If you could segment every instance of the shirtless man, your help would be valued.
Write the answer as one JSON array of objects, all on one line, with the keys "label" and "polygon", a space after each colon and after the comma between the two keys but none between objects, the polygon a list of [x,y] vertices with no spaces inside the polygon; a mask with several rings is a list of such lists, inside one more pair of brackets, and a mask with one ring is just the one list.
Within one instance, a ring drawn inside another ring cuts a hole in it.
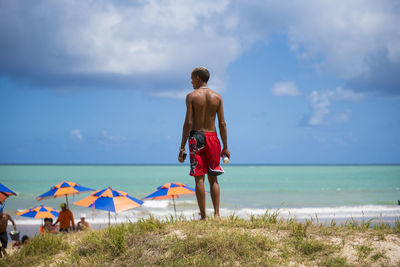
[{"label": "shirtless man", "polygon": [[0,258],[4,255],[2,254],[6,255],[6,251],[8,240],[7,229],[8,221],[12,221],[11,222],[13,225],[15,232],[16,230],[16,225],[15,223],[9,214],[5,213],[3,213],[3,210],[4,206],[0,205],[0,237],[1,245]]},{"label": "shirtless man", "polygon": [[[190,175],[195,177],[196,188],[196,196],[202,221],[206,219],[205,204],[205,193],[204,182],[205,174],[207,174],[210,187],[211,196],[214,209],[214,217],[219,217],[220,188],[216,177],[224,172],[220,165],[220,157],[225,155],[230,159],[230,154],[227,144],[227,130],[224,115],[222,98],[219,94],[209,88],[207,84],[210,75],[207,69],[203,67],[198,67],[193,70],[191,75],[192,83],[194,90],[186,96],[186,116],[184,124],[180,149],[178,158],[179,162],[184,163],[185,145],[189,137],[190,164],[191,168]],[[223,145],[222,152],[220,143],[216,132],[215,119],[218,115],[219,130]]]}]

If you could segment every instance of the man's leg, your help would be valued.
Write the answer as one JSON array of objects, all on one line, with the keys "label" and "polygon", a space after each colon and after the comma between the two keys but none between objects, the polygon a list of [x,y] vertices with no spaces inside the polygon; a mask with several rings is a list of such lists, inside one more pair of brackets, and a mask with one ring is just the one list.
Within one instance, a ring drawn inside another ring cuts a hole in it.
[{"label": "man's leg", "polygon": [[200,175],[202,176],[197,176],[195,177],[196,187],[195,185],[196,196],[199,208],[200,209],[201,219],[204,220],[206,219],[206,214],[205,207],[206,205],[205,198],[204,175]]},{"label": "man's leg", "polygon": [[214,216],[215,218],[219,218],[220,216],[219,212],[220,196],[220,188],[218,182],[217,176],[214,176],[208,175],[208,179],[210,184],[210,191],[213,205],[214,209]]}]

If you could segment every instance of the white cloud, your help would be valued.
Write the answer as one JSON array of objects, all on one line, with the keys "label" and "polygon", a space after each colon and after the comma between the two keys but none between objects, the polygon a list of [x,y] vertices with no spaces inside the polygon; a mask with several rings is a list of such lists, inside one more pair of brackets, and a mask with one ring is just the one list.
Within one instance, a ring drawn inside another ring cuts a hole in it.
[{"label": "white cloud", "polygon": [[71,138],[79,141],[83,141],[83,137],[81,133],[81,130],[78,129],[74,129],[70,131],[70,136]]},{"label": "white cloud", "polygon": [[[282,33],[288,37],[290,46],[302,63],[313,65],[317,71],[336,76],[349,81],[353,81],[359,91],[371,90],[385,92],[391,94],[400,94],[400,77],[397,73],[400,68],[400,32],[397,27],[400,23],[400,7],[397,0],[378,1],[372,0],[330,1],[307,1],[303,0],[285,1],[265,1],[249,0],[236,5],[240,20],[239,26],[242,32],[246,32],[246,38],[250,44],[257,40],[265,40],[276,32]],[[381,82],[372,81],[388,81],[383,87]],[[374,84],[373,88],[368,88],[370,84]],[[390,69],[395,71],[381,71]]]},{"label": "white cloud", "polygon": [[157,92],[151,93],[151,96],[156,97],[163,98],[180,99],[185,99],[187,94],[191,91],[159,91],[161,92]]},{"label": "white cloud", "polygon": [[390,1],[356,0],[354,1],[295,1],[293,18],[290,22],[288,31],[293,50],[303,59],[320,59],[316,67],[322,71],[327,71],[339,75],[343,78],[347,79],[370,74],[373,56],[384,52],[386,57],[393,62],[399,62],[400,58],[396,48],[400,41],[400,33],[395,25],[399,25],[400,21],[398,14],[398,8],[397,1]]},{"label": "white cloud", "polygon": [[115,142],[121,142],[126,140],[126,137],[118,135],[110,135],[107,131],[103,130],[101,132],[102,137],[108,141]]},{"label": "white cloud", "polygon": [[[336,90],[330,90],[330,89],[319,91],[312,91],[309,97],[309,102],[311,110],[310,114],[306,116],[304,121],[306,125],[310,126],[314,126],[323,125],[325,122],[325,118],[330,112],[330,107],[332,102],[337,101],[359,101],[363,99],[364,95],[360,93],[356,93],[351,90],[347,90],[337,87]],[[348,109],[343,113],[338,114],[334,117],[337,122],[345,122],[349,120],[352,111]]]},{"label": "white cloud", "polygon": [[364,98],[364,94],[362,93],[357,93],[351,90],[347,90],[342,88],[343,87],[337,87],[335,91],[332,91],[328,90],[329,93],[331,98],[334,100],[339,101],[351,101],[349,102],[359,101],[363,99]]},{"label": "white cloud", "polygon": [[[400,7],[397,0],[310,1],[300,0],[288,1],[258,0],[235,1],[231,0],[213,1],[178,0],[121,2],[117,1],[61,1],[39,0],[34,2],[16,0],[0,2],[0,34],[2,42],[0,53],[0,74],[39,86],[51,88],[62,87],[83,87],[130,88],[146,90],[153,92],[166,91],[165,97],[172,97],[170,92],[187,85],[191,69],[199,65],[206,65],[211,71],[211,80],[219,80],[219,90],[225,88],[227,67],[240,57],[245,49],[249,49],[258,41],[264,42],[277,33],[288,37],[290,47],[301,61],[314,65],[317,70],[338,76],[343,79],[368,78],[381,75],[375,65],[376,59],[385,58],[383,68],[389,65],[400,66],[400,33],[398,29]],[[400,88],[398,76],[394,71],[389,78],[396,89]]]},{"label": "white cloud", "polygon": [[352,113],[350,109],[347,109],[343,112],[335,115],[335,121],[340,123],[344,123],[348,121],[349,121],[350,117]]},{"label": "white cloud", "polygon": [[272,91],[273,95],[278,96],[298,96],[301,94],[294,82],[290,81],[286,82],[279,82],[275,83],[272,89]]},{"label": "white cloud", "polygon": [[170,91],[177,87],[190,84],[190,74],[193,68],[199,65],[205,65],[211,70],[211,81],[217,80],[222,82],[217,90],[222,90],[225,83],[227,66],[240,56],[242,50],[239,36],[233,33],[236,17],[228,18],[229,0],[215,1],[208,0],[204,1],[187,0],[155,1],[155,0],[124,3],[101,1],[56,1],[43,0],[30,5],[24,1],[0,2],[0,34],[4,46],[11,49],[0,49],[0,74],[18,75],[20,73],[31,82],[47,86],[55,79],[59,81],[50,87],[65,86],[96,86],[123,87],[155,91]]},{"label": "white cloud", "polygon": [[329,94],[330,93],[324,92],[311,91],[310,98],[311,114],[307,121],[308,126],[313,126],[322,125],[324,121],[324,117],[330,112],[329,107],[331,104]]}]

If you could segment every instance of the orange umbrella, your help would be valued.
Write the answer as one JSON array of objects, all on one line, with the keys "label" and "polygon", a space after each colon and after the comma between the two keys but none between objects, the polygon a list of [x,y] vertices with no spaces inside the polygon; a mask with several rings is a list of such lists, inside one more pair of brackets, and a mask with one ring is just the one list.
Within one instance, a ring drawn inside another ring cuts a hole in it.
[{"label": "orange umbrella", "polygon": [[68,209],[69,205],[67,196],[70,195],[81,194],[79,193],[90,191],[94,191],[94,189],[89,188],[81,186],[77,183],[71,182],[62,181],[62,182],[54,186],[47,192],[35,198],[39,201],[43,199],[47,199],[52,198],[61,197],[65,196],[67,204]]},{"label": "orange umbrella", "polygon": [[128,195],[127,193],[122,191],[113,189],[110,187],[97,191],[93,193],[88,197],[87,197],[72,204],[80,206],[94,208],[109,211],[109,225],[110,223],[110,213],[111,211],[116,213],[138,207],[144,203],[140,200]]},{"label": "orange umbrella", "polygon": [[172,182],[165,184],[157,188],[157,190],[142,199],[150,199],[154,200],[165,199],[173,199],[174,209],[175,213],[175,217],[177,217],[176,214],[176,209],[175,198],[186,195],[191,195],[195,194],[195,189],[192,188],[182,183],[175,183]]},{"label": "orange umbrella", "polygon": [[16,195],[16,193],[10,189],[5,186],[1,184],[0,185],[0,203],[3,203],[8,197],[12,195]]},{"label": "orange umbrella", "polygon": [[53,218],[58,216],[59,212],[54,209],[53,208],[41,205],[39,206],[37,206],[24,211],[18,212],[17,215],[20,216],[34,218]]}]

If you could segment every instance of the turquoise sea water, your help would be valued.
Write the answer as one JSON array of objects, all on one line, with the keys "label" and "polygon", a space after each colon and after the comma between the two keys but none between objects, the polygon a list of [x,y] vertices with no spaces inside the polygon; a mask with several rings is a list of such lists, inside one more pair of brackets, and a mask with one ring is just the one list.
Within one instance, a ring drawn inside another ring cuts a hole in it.
[{"label": "turquoise sea water", "polygon": [[[255,166],[244,166],[224,165],[225,173],[219,179],[221,190],[221,215],[237,214],[243,218],[252,214],[262,214],[268,209],[278,209],[283,216],[294,216],[301,218],[316,215],[320,218],[380,217],[392,221],[400,216],[400,206],[396,203],[400,198],[400,166]],[[0,165],[0,182],[17,192],[18,196],[9,198],[6,202],[6,211],[14,216],[16,211],[25,209],[41,203],[57,208],[64,198],[36,201],[35,197],[49,190],[51,186],[64,180],[77,182],[84,186],[96,189],[101,189],[109,186],[124,191],[137,198],[141,198],[154,191],[157,187],[170,181],[181,182],[194,188],[194,179],[188,176],[189,167],[185,165],[145,166],[105,166],[35,165]],[[152,213],[160,217],[173,214],[172,202],[167,200],[161,201],[146,201],[144,206],[118,215],[117,220],[134,220]],[[198,212],[196,198],[194,196],[177,199],[177,211],[187,217],[196,217]],[[92,220],[104,220],[106,213],[71,205],[72,210],[78,214],[84,212],[91,216]],[[90,195],[86,193],[69,197],[70,203]],[[207,201],[208,214],[212,215],[212,205],[209,195]],[[26,223],[35,223],[18,216],[16,220],[22,220]]]}]

